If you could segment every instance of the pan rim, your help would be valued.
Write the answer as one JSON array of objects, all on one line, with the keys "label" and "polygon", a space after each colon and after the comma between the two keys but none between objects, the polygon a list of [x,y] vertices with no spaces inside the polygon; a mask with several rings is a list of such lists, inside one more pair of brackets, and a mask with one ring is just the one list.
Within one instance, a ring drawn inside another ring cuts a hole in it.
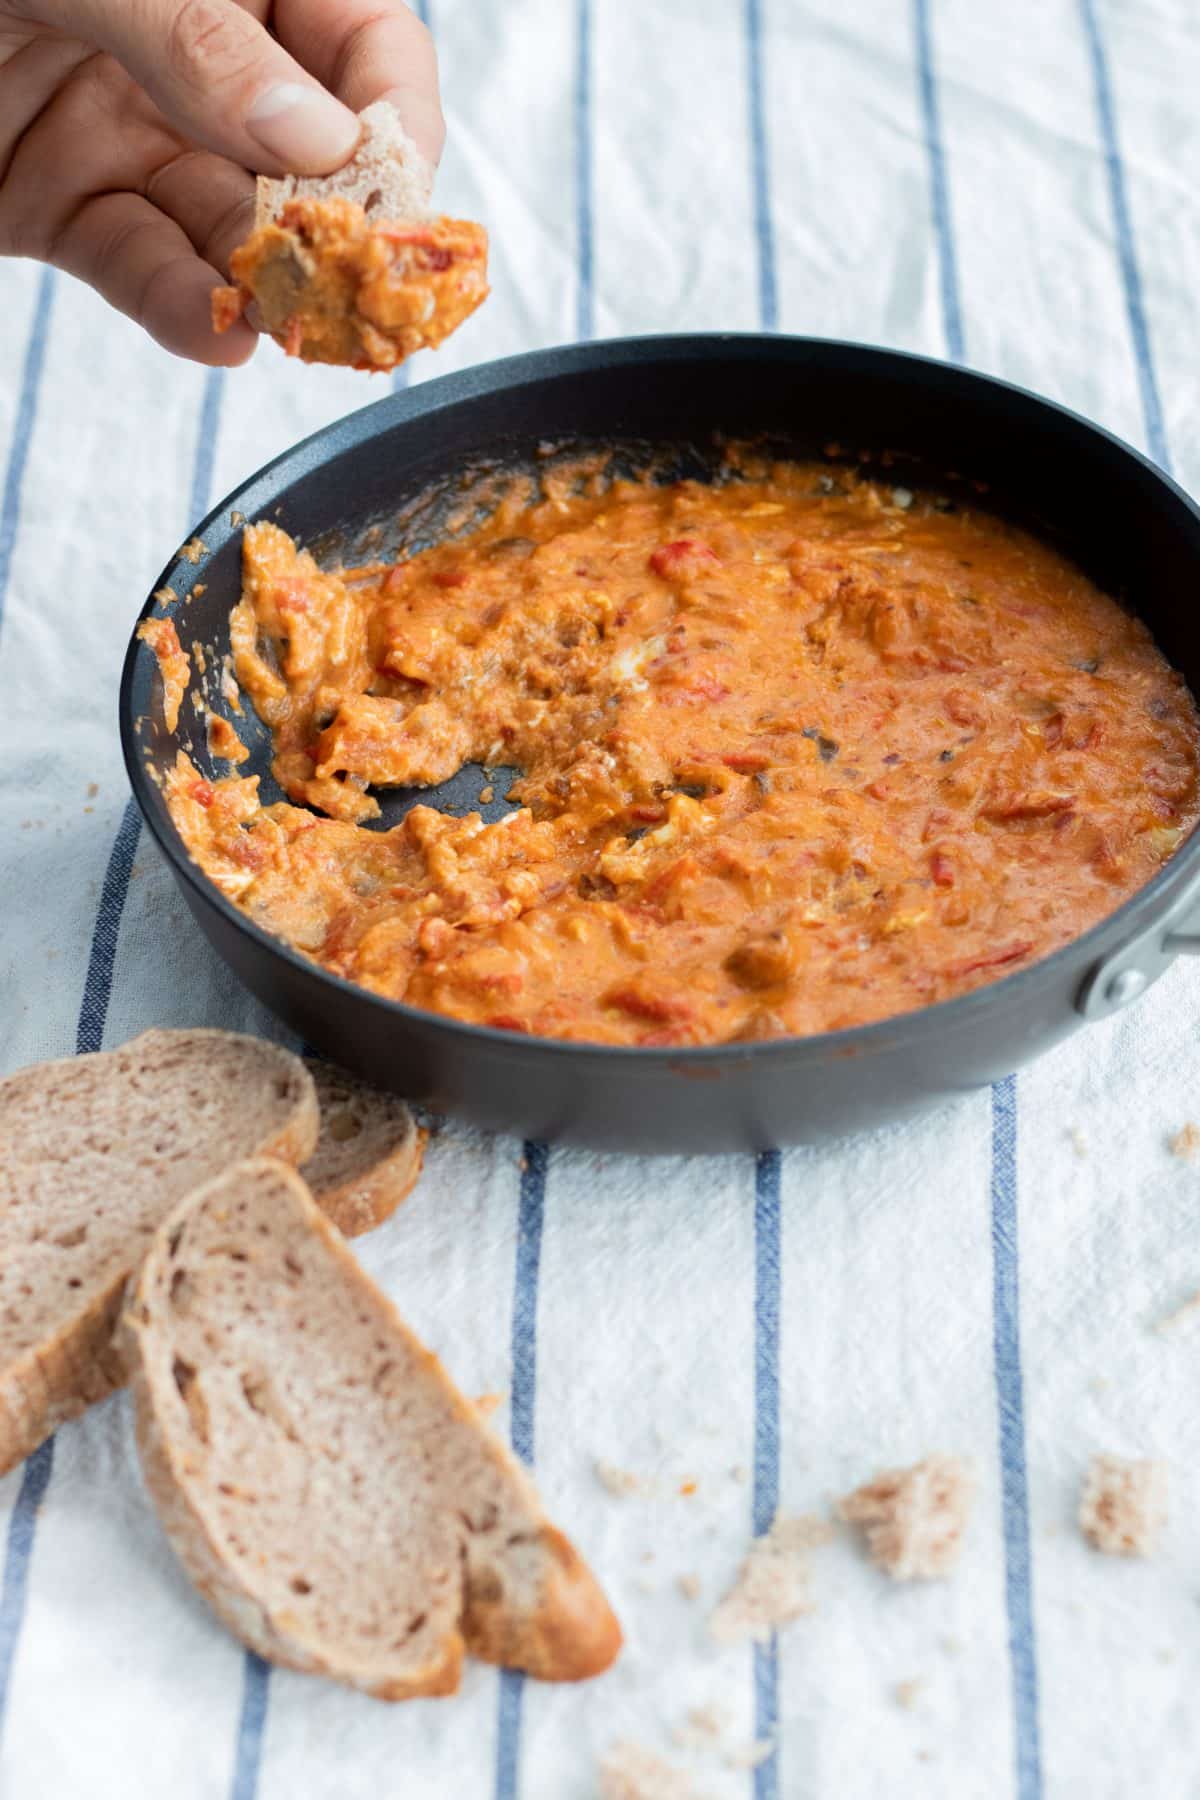
[{"label": "pan rim", "polygon": [[[331,972],[252,920],[193,862],[139,753],[132,690],[139,653],[152,654],[137,636],[137,626],[154,612],[156,596],[182,574],[187,587],[200,571],[180,549],[165,565],[137,616],[122,666],[118,700],[121,747],[131,790],[142,818],[173,871],[233,928],[317,983],[380,1009],[400,1023],[497,1049],[602,1060],[610,1064],[684,1071],[715,1062],[836,1059],[866,1055],[875,1047],[895,1049],[932,1033],[968,1028],[985,1008],[1020,1003],[1038,980],[1050,981],[1076,959],[1086,971],[1115,944],[1128,944],[1166,914],[1200,878],[1200,826],[1160,869],[1119,907],[1045,957],[969,992],[862,1025],[817,1034],[702,1045],[640,1046],[544,1036],[479,1025],[398,1001]],[[327,446],[339,456],[378,435],[385,424],[414,420],[454,404],[517,387],[527,375],[539,380],[648,360],[688,361],[740,349],[765,354],[800,352],[857,357],[1016,397],[1034,409],[1060,418],[1114,447],[1181,505],[1200,534],[1200,504],[1146,454],[1086,416],[1019,384],[943,359],[855,340],[756,331],[635,335],[548,347],[454,371],[384,397],[325,425],[263,464],[208,511],[188,536],[188,545],[235,512],[250,517],[256,508],[241,503],[286,468],[292,480],[332,457],[312,455]],[[221,525],[222,538],[235,527]]]}]

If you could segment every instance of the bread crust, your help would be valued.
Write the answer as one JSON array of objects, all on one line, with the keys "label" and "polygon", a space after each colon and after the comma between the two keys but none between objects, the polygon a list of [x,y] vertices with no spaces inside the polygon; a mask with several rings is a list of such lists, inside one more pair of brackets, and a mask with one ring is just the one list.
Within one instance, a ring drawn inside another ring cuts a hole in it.
[{"label": "bread crust", "polygon": [[356,1237],[376,1228],[392,1215],[411,1192],[421,1174],[428,1133],[418,1125],[407,1105],[388,1094],[378,1094],[367,1085],[332,1064],[306,1059],[317,1089],[321,1115],[321,1131],[316,1154],[320,1156],[336,1110],[363,1116],[378,1108],[378,1129],[392,1140],[392,1147],[383,1151],[374,1161],[341,1180],[322,1186],[316,1161],[300,1169],[322,1211],[346,1237]]},{"label": "bread crust", "polygon": [[[569,1541],[546,1519],[527,1474],[483,1422],[474,1406],[456,1389],[438,1359],[417,1342],[388,1299],[362,1270],[339,1232],[318,1208],[299,1175],[264,1158],[250,1159],[185,1199],[161,1226],[126,1300],[120,1331],[134,1399],[137,1441],[146,1481],[164,1529],[194,1584],[226,1625],[247,1645],[272,1662],[326,1676],[383,1700],[445,1695],[458,1689],[464,1651],[554,1681],[574,1681],[598,1674],[613,1661],[622,1643],[620,1628],[592,1574]],[[448,1414],[478,1432],[478,1449],[509,1480],[529,1515],[528,1553],[545,1561],[536,1607],[516,1612],[507,1603],[495,1569],[511,1548],[492,1559],[484,1540],[466,1533],[460,1547],[462,1579],[459,1619],[421,1668],[400,1674],[377,1667],[307,1633],[293,1610],[271,1610],[247,1577],[245,1558],[235,1564],[222,1547],[197,1492],[204,1478],[186,1443],[168,1429],[169,1399],[155,1353],[155,1334],[167,1331],[156,1315],[156,1294],[162,1289],[173,1243],[195,1210],[227,1194],[229,1179],[253,1182],[266,1173],[286,1183],[291,1198],[335,1264],[338,1277],[414,1355],[424,1376],[433,1380]]]}]

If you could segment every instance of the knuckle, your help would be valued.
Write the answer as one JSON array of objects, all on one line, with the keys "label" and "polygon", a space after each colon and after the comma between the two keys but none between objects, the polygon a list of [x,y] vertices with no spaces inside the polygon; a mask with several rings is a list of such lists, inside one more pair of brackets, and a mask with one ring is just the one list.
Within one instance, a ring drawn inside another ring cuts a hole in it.
[{"label": "knuckle", "polygon": [[258,34],[254,21],[237,5],[228,4],[226,0],[179,0],[170,25],[166,50],[168,67],[177,77],[195,88],[206,90],[243,75],[252,63]]}]

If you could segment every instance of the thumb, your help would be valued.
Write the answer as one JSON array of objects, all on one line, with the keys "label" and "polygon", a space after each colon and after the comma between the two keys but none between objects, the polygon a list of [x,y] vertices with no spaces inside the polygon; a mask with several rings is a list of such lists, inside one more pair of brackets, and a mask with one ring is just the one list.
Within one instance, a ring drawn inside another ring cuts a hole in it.
[{"label": "thumb", "polygon": [[192,141],[260,173],[325,174],[340,166],[352,155],[360,134],[356,116],[315,81],[237,0],[40,0],[35,9],[41,19],[112,54],[148,93],[172,125]]}]

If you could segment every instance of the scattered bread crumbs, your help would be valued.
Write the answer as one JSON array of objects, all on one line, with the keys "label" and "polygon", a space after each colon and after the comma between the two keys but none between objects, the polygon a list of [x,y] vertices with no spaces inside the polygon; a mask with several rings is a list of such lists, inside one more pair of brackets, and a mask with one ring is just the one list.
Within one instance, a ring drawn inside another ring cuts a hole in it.
[{"label": "scattered bread crumbs", "polygon": [[724,1762],[731,1768],[739,1770],[752,1770],[762,1765],[773,1755],[776,1747],[774,1739],[766,1739],[728,1748],[724,1755]]},{"label": "scattered bread crumbs", "polygon": [[1077,1157],[1084,1160],[1088,1154],[1088,1146],[1086,1138],[1078,1126],[1070,1126],[1067,1131],[1067,1136],[1071,1143]]},{"label": "scattered bread crumbs", "polygon": [[604,1759],[599,1772],[599,1800],[702,1800],[689,1774],[638,1745],[625,1742],[617,1744]]},{"label": "scattered bread crumbs", "polygon": [[697,1481],[690,1479],[680,1483],[679,1492],[683,1497],[689,1497],[695,1494],[697,1490]]},{"label": "scattered bread crumbs", "polygon": [[1149,1556],[1155,1549],[1167,1515],[1167,1476],[1165,1464],[1150,1460],[1127,1460],[1100,1453],[1093,1457],[1086,1477],[1078,1515],[1080,1529],[1095,1549],[1110,1555]]},{"label": "scattered bread crumbs", "polygon": [[200,599],[207,590],[207,584],[199,583],[195,583],[191,590],[192,597]]},{"label": "scattered bread crumbs", "polygon": [[501,1405],[504,1399],[504,1394],[496,1392],[488,1392],[477,1397],[474,1402],[476,1410],[482,1418],[489,1418]]},{"label": "scattered bread crumbs", "polygon": [[709,1616],[709,1635],[719,1644],[733,1644],[748,1638],[765,1642],[773,1630],[813,1610],[808,1584],[809,1568],[807,1551],[830,1540],[834,1530],[827,1521],[808,1515],[795,1517],[777,1516],[768,1533],[755,1539],[732,1587]]},{"label": "scattered bread crumbs", "polygon": [[958,1560],[973,1497],[974,1479],[966,1464],[956,1456],[935,1453],[908,1469],[884,1471],[838,1503],[838,1514],[847,1522],[864,1526],[871,1561],[896,1580],[939,1577],[948,1573]]},{"label": "scattered bread crumbs", "polygon": [[1159,1319],[1154,1328],[1159,1334],[1166,1335],[1191,1322],[1200,1311],[1200,1291],[1197,1291],[1171,1312]]},{"label": "scattered bread crumbs", "polygon": [[643,1492],[643,1482],[637,1475],[601,1459],[597,1459],[593,1466],[596,1477],[609,1493],[616,1497],[629,1497]]},{"label": "scattered bread crumbs", "polygon": [[178,596],[169,586],[154,591],[152,598],[160,604],[165,610],[176,603]]},{"label": "scattered bread crumbs", "polygon": [[639,1561],[644,1564],[651,1564],[655,1562],[656,1558],[656,1553],[652,1550],[646,1550],[640,1553]]},{"label": "scattered bread crumbs", "polygon": [[914,1710],[926,1686],[922,1678],[911,1678],[894,1684],[893,1694],[897,1704],[907,1710]]},{"label": "scattered bread crumbs", "polygon": [[528,1172],[529,1166],[528,1158],[523,1155],[519,1160],[517,1165],[519,1172],[523,1174]]},{"label": "scattered bread crumbs", "polygon": [[181,548],[179,555],[195,567],[207,552],[207,547],[202,540],[197,537],[193,537]]},{"label": "scattered bread crumbs", "polygon": [[1187,1122],[1168,1139],[1168,1146],[1172,1154],[1183,1161],[1194,1162],[1200,1152],[1200,1128],[1195,1123]]},{"label": "scattered bread crumbs", "polygon": [[491,803],[495,799],[494,788],[491,784],[481,787],[478,797],[480,804],[486,805]]},{"label": "scattered bread crumbs", "polygon": [[690,1709],[687,1714],[686,1724],[673,1728],[672,1735],[674,1742],[681,1748],[696,1750],[710,1750],[717,1745],[729,1727],[732,1716],[728,1709],[716,1703],[710,1703],[704,1706]]},{"label": "scattered bread crumbs", "polygon": [[246,520],[245,516],[240,510],[233,510],[230,515],[230,526],[235,529],[245,524]]},{"label": "scattered bread crumbs", "polygon": [[89,799],[94,798],[99,794],[99,784],[93,780],[87,787],[87,796]]},{"label": "scattered bread crumbs", "polygon": [[741,1485],[746,1484],[749,1478],[749,1473],[747,1468],[743,1465],[738,1464],[732,1467],[730,1471],[731,1479]]},{"label": "scattered bread crumbs", "polygon": [[693,1573],[684,1573],[677,1577],[677,1589],[685,1599],[693,1601],[699,1598],[702,1584],[698,1576]]}]

